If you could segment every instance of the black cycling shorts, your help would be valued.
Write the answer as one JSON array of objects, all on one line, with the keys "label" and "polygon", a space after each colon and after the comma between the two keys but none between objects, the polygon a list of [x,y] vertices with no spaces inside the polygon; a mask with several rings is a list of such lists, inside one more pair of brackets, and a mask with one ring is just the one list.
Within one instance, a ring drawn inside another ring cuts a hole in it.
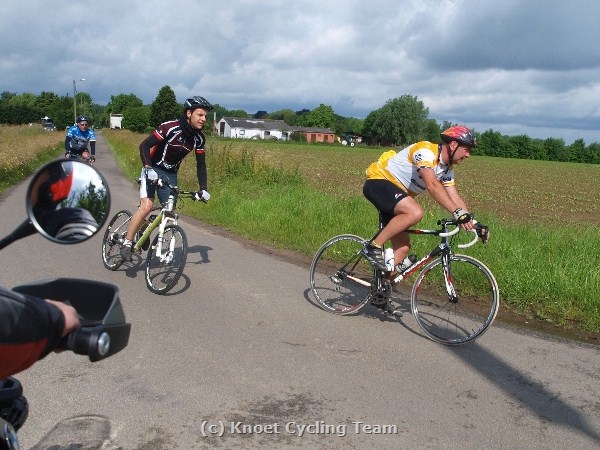
[{"label": "black cycling shorts", "polygon": [[393,183],[384,179],[369,179],[365,181],[363,188],[363,193],[368,200],[377,208],[381,216],[382,224],[385,225],[394,217],[394,209],[399,201],[408,196],[408,194]]}]

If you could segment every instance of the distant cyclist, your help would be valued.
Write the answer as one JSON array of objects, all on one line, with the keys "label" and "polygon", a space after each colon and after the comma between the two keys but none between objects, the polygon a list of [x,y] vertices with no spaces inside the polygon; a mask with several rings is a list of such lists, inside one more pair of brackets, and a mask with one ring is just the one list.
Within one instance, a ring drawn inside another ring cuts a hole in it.
[{"label": "distant cyclist", "polygon": [[207,190],[207,172],[205,156],[205,136],[202,130],[207,118],[207,113],[214,108],[204,97],[196,96],[186,100],[184,104],[184,113],[179,119],[168,121],[162,124],[140,144],[140,154],[143,166],[141,173],[140,198],[140,204],[138,209],[133,215],[128,227],[126,237],[121,248],[121,256],[129,262],[132,258],[132,240],[152,208],[156,193],[161,203],[166,203],[171,191],[166,187],[161,187],[156,184],[158,178],[169,180],[169,184],[177,186],[177,173],[183,159],[190,153],[194,153],[196,158],[196,167],[199,189],[195,199],[207,201],[211,198]]},{"label": "distant cyclist", "polygon": [[95,150],[96,138],[94,130],[89,127],[89,122],[87,116],[81,115],[76,118],[76,123],[67,130],[65,141],[65,150],[66,154],[82,156],[84,158],[90,158],[90,162],[95,162]]}]

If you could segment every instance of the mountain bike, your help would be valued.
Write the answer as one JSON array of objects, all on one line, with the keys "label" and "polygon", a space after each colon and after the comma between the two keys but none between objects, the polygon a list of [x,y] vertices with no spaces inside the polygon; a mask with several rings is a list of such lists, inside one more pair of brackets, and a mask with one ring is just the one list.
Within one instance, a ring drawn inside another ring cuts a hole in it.
[{"label": "mountain bike", "polygon": [[[67,150],[65,153],[64,157],[70,159],[79,160],[86,163],[90,164],[94,164],[95,162],[95,156],[91,156],[88,150],[80,154]],[[86,153],[87,151],[88,156],[83,156],[83,153]]]},{"label": "mountain bike", "polygon": [[[174,287],[183,272],[187,257],[187,237],[182,227],[178,225],[178,216],[175,212],[175,198],[195,198],[196,192],[182,190],[165,182],[161,183],[170,189],[170,194],[166,203],[154,206],[133,240],[132,253],[139,254],[147,250],[145,276],[147,287],[153,293],[161,295],[166,293]],[[123,210],[116,213],[110,221],[103,238],[102,247],[102,257],[104,265],[107,269],[113,271],[118,269],[124,261],[120,253],[122,243],[125,238],[132,214],[129,210]],[[151,233],[158,228],[158,232],[150,244]]]},{"label": "mountain bike", "polygon": [[[364,246],[373,241],[383,227],[380,220],[379,230],[369,241],[355,235],[345,234],[336,236],[327,241],[315,254],[310,269],[310,280],[312,291],[322,309],[337,315],[356,314],[369,303],[382,309],[390,316],[402,316],[401,309],[392,302],[392,289],[400,282],[421,270],[414,280],[410,296],[410,307],[417,324],[427,337],[436,342],[448,345],[459,345],[476,339],[486,331],[495,319],[499,306],[499,289],[495,278],[490,270],[480,261],[470,256],[454,253],[451,240],[461,229],[457,221],[442,219],[437,222],[439,230],[407,229],[406,233],[418,235],[432,235],[440,238],[440,243],[425,256],[396,275],[374,268],[361,253]],[[476,236],[471,242],[456,245],[462,249],[474,245],[479,238],[477,230],[472,230]]]}]

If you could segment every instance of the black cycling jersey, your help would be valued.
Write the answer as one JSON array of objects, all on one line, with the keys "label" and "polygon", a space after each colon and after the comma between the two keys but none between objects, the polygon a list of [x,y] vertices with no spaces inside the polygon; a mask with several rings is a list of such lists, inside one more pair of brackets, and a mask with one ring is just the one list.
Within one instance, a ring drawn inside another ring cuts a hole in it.
[{"label": "black cycling jersey", "polygon": [[185,116],[181,116],[178,120],[168,121],[161,124],[140,145],[140,155],[144,166],[159,167],[168,172],[177,172],[184,157],[193,152],[196,156],[197,174],[200,189],[207,190],[207,173],[205,157],[205,134],[200,130],[194,130],[189,124]]}]

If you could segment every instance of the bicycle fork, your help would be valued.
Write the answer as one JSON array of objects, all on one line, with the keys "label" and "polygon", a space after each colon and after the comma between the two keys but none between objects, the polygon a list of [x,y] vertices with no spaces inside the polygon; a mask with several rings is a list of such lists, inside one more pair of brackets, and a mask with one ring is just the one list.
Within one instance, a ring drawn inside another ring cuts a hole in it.
[{"label": "bicycle fork", "polygon": [[169,244],[169,249],[163,253],[164,236],[164,232],[166,224],[166,221],[163,221],[159,226],[159,231],[157,239],[157,243],[155,249],[155,255],[159,258],[160,262],[168,264],[172,262],[174,258],[175,245],[176,243],[174,238],[170,239]]},{"label": "bicycle fork", "polygon": [[450,257],[450,253],[445,252],[442,256],[442,265],[446,290],[448,296],[448,300],[452,303],[458,303],[458,296],[454,287],[452,274],[451,267]]}]

